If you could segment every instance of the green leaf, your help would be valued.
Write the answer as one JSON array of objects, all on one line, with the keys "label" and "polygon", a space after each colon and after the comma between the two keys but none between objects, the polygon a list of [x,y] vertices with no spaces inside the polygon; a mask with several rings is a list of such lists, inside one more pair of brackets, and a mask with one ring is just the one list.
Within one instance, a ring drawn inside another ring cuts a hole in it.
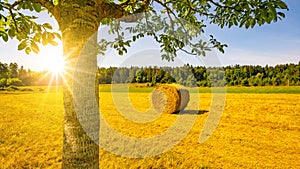
[{"label": "green leaf", "polygon": [[4,32],[0,32],[0,36],[2,36],[2,38],[6,43],[8,40],[8,35]]},{"label": "green leaf", "polygon": [[250,26],[250,21],[248,19],[247,22],[245,23],[245,27],[247,30]]},{"label": "green leaf", "polygon": [[[275,7],[271,5],[268,5],[269,9],[269,12],[272,18],[272,19],[276,17],[277,15],[277,13]],[[269,15],[269,17],[270,17],[270,16]]]},{"label": "green leaf", "polygon": [[21,42],[18,46],[18,50],[22,50],[26,48],[27,46],[27,42],[25,40]]},{"label": "green leaf", "polygon": [[266,9],[262,9],[261,14],[262,19],[266,20],[267,18],[267,10]]},{"label": "green leaf", "polygon": [[42,43],[43,45],[47,45],[48,44],[47,37],[47,33],[45,31],[42,35]]},{"label": "green leaf", "polygon": [[51,40],[55,39],[55,35],[52,33],[48,32],[47,37],[48,35],[48,41],[53,41]]},{"label": "green leaf", "polygon": [[55,36],[61,40],[62,37],[61,36],[59,33],[53,33]]},{"label": "green leaf", "polygon": [[288,9],[288,7],[285,2],[280,1],[276,1],[275,4],[282,9]]},{"label": "green leaf", "polygon": [[35,34],[33,38],[33,39],[35,42],[39,42],[40,44],[42,34],[39,32]]},{"label": "green leaf", "polygon": [[50,29],[52,29],[52,26],[48,23],[44,23],[42,26],[45,28]]},{"label": "green leaf", "polygon": [[283,12],[279,12],[277,13],[281,18],[285,18],[285,14]]},{"label": "green leaf", "polygon": [[222,54],[223,53],[225,52],[223,48],[219,48],[219,50]]},{"label": "green leaf", "polygon": [[240,23],[240,26],[238,27],[243,27],[245,24],[247,20],[246,16],[245,19],[244,17]]},{"label": "green leaf", "polygon": [[27,47],[25,50],[26,54],[29,54],[31,51],[30,47]]},{"label": "green leaf", "polygon": [[36,12],[41,12],[42,8],[42,6],[38,3],[33,3],[33,7]]},{"label": "green leaf", "polygon": [[118,53],[119,55],[123,55],[123,51],[119,50]]},{"label": "green leaf", "polygon": [[9,29],[8,34],[10,37],[11,38],[15,37],[16,33],[15,35],[15,31],[14,27],[11,27],[11,29]]},{"label": "green leaf", "polygon": [[37,44],[36,43],[32,41],[31,44],[30,48],[31,48],[34,53],[38,53],[39,52],[39,48]]},{"label": "green leaf", "polygon": [[53,41],[49,41],[50,44],[54,46],[58,46],[58,43],[52,40]]},{"label": "green leaf", "polygon": [[54,0],[53,4],[55,5],[55,6],[59,4],[59,0]]},{"label": "green leaf", "polygon": [[33,11],[34,10],[31,2],[29,1],[25,1],[23,5],[23,9],[30,9],[28,10]]},{"label": "green leaf", "polygon": [[256,23],[256,21],[253,17],[250,21],[250,25],[252,29],[255,25]]}]

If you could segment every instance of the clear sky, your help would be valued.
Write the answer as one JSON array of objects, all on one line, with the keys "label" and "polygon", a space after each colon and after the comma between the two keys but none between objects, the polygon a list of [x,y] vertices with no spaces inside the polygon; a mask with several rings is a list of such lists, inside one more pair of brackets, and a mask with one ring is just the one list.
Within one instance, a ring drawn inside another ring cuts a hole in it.
[{"label": "clear sky", "polygon": [[211,25],[208,26],[207,33],[211,33],[215,35],[216,38],[225,43],[228,44],[228,47],[225,54],[220,56],[222,63],[226,65],[239,64],[246,64],[273,65],[292,62],[297,64],[300,60],[300,0],[285,0],[290,10],[286,14],[286,18],[281,21],[269,25],[257,26],[253,29],[225,28],[223,30]]},{"label": "clear sky", "polygon": [[[221,65],[233,65],[237,64],[244,65],[272,65],[288,63],[298,63],[300,60],[300,0],[285,0],[290,10],[286,14],[286,18],[281,21],[269,25],[257,26],[253,29],[236,28],[234,27],[229,29],[227,28],[221,29],[214,25],[208,25],[206,29],[206,36],[213,34],[216,39],[228,45],[225,51],[225,55],[217,52],[212,54],[218,57]],[[61,55],[62,47],[49,47],[51,46],[42,47],[40,54],[33,54],[27,55],[22,51],[17,51],[17,40],[11,40],[6,43],[0,39],[0,62],[10,63],[11,62],[16,62],[20,65],[24,65],[25,68],[30,68],[34,70],[40,70],[47,69],[49,64],[55,64]],[[114,51],[109,51],[105,57],[101,56],[98,57],[98,66],[119,66],[138,65],[142,64],[147,65],[162,65],[166,62],[161,62],[159,57],[156,57],[158,51],[158,47],[148,39],[144,40],[132,45],[132,47],[127,55],[121,57],[116,55]],[[205,62],[208,56],[204,59],[181,56],[173,63],[168,63],[165,65],[179,65],[183,63],[197,64]],[[45,14],[40,14],[40,22],[52,22],[57,30],[56,23]]]}]

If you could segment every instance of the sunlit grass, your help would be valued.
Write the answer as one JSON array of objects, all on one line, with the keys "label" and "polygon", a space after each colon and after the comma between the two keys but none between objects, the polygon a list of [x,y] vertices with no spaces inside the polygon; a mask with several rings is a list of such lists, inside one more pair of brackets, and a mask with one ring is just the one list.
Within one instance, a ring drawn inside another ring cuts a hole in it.
[{"label": "sunlit grass", "polygon": [[62,120],[63,116],[62,111],[62,97],[61,93],[48,93],[46,98],[46,93],[41,92],[39,93],[33,92],[35,93],[15,94],[1,94],[0,98],[0,160],[1,168],[42,168],[46,167],[55,168],[59,168],[61,159],[62,147],[61,140],[62,142]]},{"label": "sunlit grass", "polygon": [[[135,159],[121,157],[100,149],[100,168],[216,168],[298,168],[300,164],[300,94],[238,94],[232,93],[227,95],[225,110],[218,128],[206,143],[201,144],[198,142],[201,131],[208,113],[199,114],[191,131],[183,141],[166,153],[149,158]],[[32,87],[35,92],[10,92],[0,93],[0,168],[61,168],[63,121],[63,106],[61,88],[57,92],[54,86],[48,91],[36,92],[41,87]],[[179,115],[162,114],[156,121],[144,124],[133,123],[122,117],[116,109],[110,92],[100,92],[100,109],[106,119],[114,129],[123,134],[134,137],[147,137],[154,136],[168,129],[174,122]],[[150,92],[131,92],[128,96],[133,107],[140,111],[146,111],[151,105],[149,101]],[[200,110],[209,110],[211,102],[211,93],[200,93]],[[196,109],[192,105],[188,105],[187,110]],[[122,92],[118,94],[123,97],[127,94]],[[195,97],[196,93],[192,93],[191,98]]]}]

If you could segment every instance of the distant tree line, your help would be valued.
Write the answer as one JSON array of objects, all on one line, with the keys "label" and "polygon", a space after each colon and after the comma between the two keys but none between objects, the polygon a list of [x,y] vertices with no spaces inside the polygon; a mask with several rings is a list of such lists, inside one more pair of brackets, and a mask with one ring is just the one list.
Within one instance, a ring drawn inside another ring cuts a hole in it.
[{"label": "distant tree line", "polygon": [[[217,86],[226,84],[225,80],[224,71],[220,68],[208,68],[203,67],[195,68],[187,64],[181,67],[132,67],[128,68],[124,67],[120,68],[115,67],[103,68],[98,68],[98,75],[100,84],[120,83],[148,83],[150,87],[158,83],[176,83],[187,86]],[[208,76],[211,74],[214,76]]]},{"label": "distant tree line", "polygon": [[[39,71],[41,72],[32,71],[29,69],[24,69],[24,67],[23,66],[19,67],[20,66],[16,63],[11,63],[9,64],[0,62],[0,89],[3,88],[11,86],[21,86],[40,85],[48,85],[51,80],[52,75],[46,71]],[[59,80],[60,85],[61,84],[61,80]],[[54,81],[56,80],[55,78]]]},{"label": "distant tree line", "polygon": [[297,64],[285,64],[273,66],[268,66],[268,65],[263,67],[261,66],[241,66],[237,65],[230,67],[231,66],[225,67],[225,69],[226,81],[228,86],[271,86],[269,85],[278,86],[299,86],[300,84],[300,62]]},{"label": "distant tree line", "polygon": [[[146,83],[150,86],[153,86],[158,83],[176,83],[187,86],[228,86],[300,86],[300,62],[297,64],[287,64],[272,66],[254,66],[250,65],[240,66],[240,65],[221,67],[214,67],[194,66],[187,64],[180,67],[120,67],[122,68],[112,67],[107,68],[99,67],[98,70],[98,76],[99,84],[124,83]],[[12,63],[8,64],[0,62],[0,88],[4,88],[10,86],[16,86],[43,85],[53,84],[62,84],[62,80],[59,76],[56,82],[57,78],[47,71],[35,72],[18,65],[17,63]]]},{"label": "distant tree line", "polygon": [[256,66],[248,65],[240,66],[240,65],[221,67],[215,67],[193,66],[188,64],[181,67],[135,67],[125,68],[127,67],[119,68],[115,67],[103,68],[98,68],[99,82],[100,84],[121,83],[147,83],[152,86],[158,83],[176,83],[188,86],[220,86],[224,85],[231,86],[293,86],[300,85],[300,62],[297,64],[287,64],[272,66]]}]

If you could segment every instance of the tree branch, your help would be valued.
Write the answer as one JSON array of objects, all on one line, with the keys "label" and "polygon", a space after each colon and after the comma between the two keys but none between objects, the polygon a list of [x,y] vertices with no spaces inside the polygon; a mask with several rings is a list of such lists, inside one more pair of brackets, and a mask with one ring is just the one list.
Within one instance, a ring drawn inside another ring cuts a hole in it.
[{"label": "tree branch", "polygon": [[[192,5],[189,5],[189,13],[192,11],[196,12],[202,15],[209,17],[209,16],[213,16],[213,14],[201,11],[200,9],[194,8],[193,9]],[[192,3],[188,0],[186,0],[190,3]]]},{"label": "tree branch", "polygon": [[187,32],[187,30],[185,28],[184,24],[182,22],[173,11],[172,9],[168,7],[167,3],[164,3],[159,0],[153,0],[162,6],[167,10],[167,13],[171,23],[173,22],[172,18],[170,16],[171,13],[178,22],[179,20],[180,25],[181,25],[185,32]]},{"label": "tree branch", "polygon": [[173,16],[177,18],[175,12],[174,14],[173,10],[168,7],[167,4],[162,2],[158,0],[153,0],[162,6],[166,9],[168,13],[170,12]]},{"label": "tree branch", "polygon": [[10,12],[14,7],[15,7],[24,1],[25,0],[19,0],[15,2],[9,7]]},{"label": "tree branch", "polygon": [[13,13],[12,10],[13,9],[9,9],[10,14],[12,17],[12,19],[14,23],[16,30],[16,32],[19,32],[18,26]]},{"label": "tree branch", "polygon": [[[226,5],[222,5],[218,3],[213,1],[214,0],[208,0],[208,2],[210,2],[217,7],[222,8],[228,8],[238,12],[247,12],[247,11],[236,9],[236,7]],[[252,11],[248,11],[250,12],[254,12],[254,10],[250,10]]]},{"label": "tree branch", "polygon": [[176,51],[180,51],[179,50],[185,53],[190,55],[197,56],[197,54],[195,53],[190,52],[182,48],[178,48],[177,50],[176,48]]},{"label": "tree branch", "polygon": [[102,15],[103,15],[103,18],[113,18],[118,19],[123,22],[134,22],[138,20],[141,17],[142,13],[148,10],[151,0],[145,0],[141,1],[141,3],[137,8],[137,9],[131,12],[125,10],[126,7],[136,4],[137,3],[132,4],[128,2],[130,2],[130,0],[127,0],[127,1],[121,4],[116,4],[112,2],[107,3],[103,3],[99,5],[99,9],[103,9],[97,11],[104,11]]},{"label": "tree branch", "polygon": [[112,2],[103,3],[105,2],[102,3],[98,5],[98,10],[100,13],[101,18],[115,18],[117,19],[122,17],[126,15],[126,12],[125,11],[120,4],[116,4]]}]

